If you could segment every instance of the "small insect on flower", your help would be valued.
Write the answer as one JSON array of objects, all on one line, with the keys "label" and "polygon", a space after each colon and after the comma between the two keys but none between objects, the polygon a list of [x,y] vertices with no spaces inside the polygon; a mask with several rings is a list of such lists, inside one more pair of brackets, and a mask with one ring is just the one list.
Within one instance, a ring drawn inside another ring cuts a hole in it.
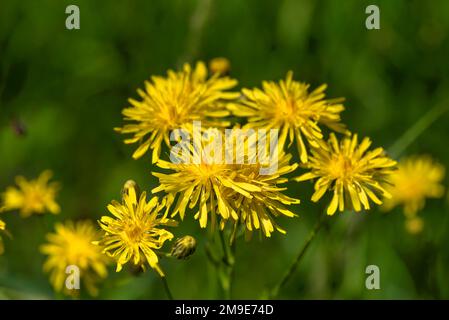
[{"label": "small insect on flower", "polygon": [[324,92],[326,85],[322,85],[313,91],[309,93],[309,84],[293,81],[293,73],[289,71],[285,80],[278,83],[265,81],[262,84],[263,90],[256,88],[252,90],[248,89],[242,89],[244,97],[240,103],[230,103],[227,108],[236,116],[248,118],[248,123],[242,128],[263,128],[268,130],[274,128],[280,130],[279,146],[284,146],[288,136],[289,142],[288,147],[296,140],[299,157],[304,164],[308,161],[308,155],[306,143],[315,148],[326,147],[320,125],[324,125],[333,130],[340,132],[345,132],[345,126],[341,123],[340,114],[345,108],[341,103],[343,98],[326,100]]},{"label": "small insect on flower", "polygon": [[43,266],[45,272],[50,272],[50,281],[55,291],[70,294],[76,294],[68,290],[65,285],[68,274],[66,273],[68,266],[75,266],[79,268],[80,272],[80,279],[90,294],[95,296],[98,292],[96,285],[98,281],[107,277],[107,265],[110,261],[106,256],[102,254],[101,248],[91,243],[100,235],[92,222],[88,220],[74,222],[70,221],[55,224],[55,233],[46,234],[48,242],[40,247],[40,252],[48,256]]},{"label": "small insect on flower", "polygon": [[310,171],[296,178],[295,181],[303,181],[318,178],[314,187],[315,191],[312,197],[313,202],[319,201],[325,193],[329,190],[333,191],[333,197],[327,209],[327,214],[332,215],[336,212],[337,208],[342,212],[345,208],[345,201],[347,206],[352,207],[356,212],[361,211],[362,207],[366,210],[370,209],[369,198],[376,204],[381,205],[382,201],[378,196],[389,198],[392,196],[385,190],[383,184],[388,182],[388,178],[395,169],[396,162],[385,155],[383,148],[377,148],[371,151],[367,151],[371,145],[371,140],[365,137],[359,145],[357,134],[355,134],[351,137],[345,137],[339,142],[333,133],[328,142],[328,148],[312,149],[312,154],[309,162],[305,165]]},{"label": "small insect on flower", "polygon": [[1,256],[4,252],[3,239],[2,241],[1,233],[6,229],[6,225],[5,222],[0,219],[0,254]]},{"label": "small insect on flower", "polygon": [[196,239],[193,237],[188,235],[183,237],[176,240],[172,248],[171,252],[171,256],[172,256],[178,259],[186,259],[191,256],[195,252],[197,244]]},{"label": "small insect on flower", "polygon": [[424,208],[426,198],[440,198],[444,196],[444,187],[441,183],[445,175],[445,170],[444,166],[434,160],[429,156],[412,156],[399,161],[398,170],[394,172],[391,178],[391,185],[387,189],[393,197],[385,202],[383,209],[390,210],[394,207],[402,204],[404,207],[404,214],[409,217],[415,216],[420,210]]},{"label": "small insect on flower", "polygon": [[103,246],[103,252],[114,259],[117,264],[116,272],[121,271],[124,264],[128,263],[129,261],[145,270],[145,264],[149,264],[162,277],[165,275],[159,265],[158,251],[163,245],[165,241],[170,240],[174,237],[172,233],[162,228],[164,226],[177,226],[177,222],[166,217],[167,211],[164,215],[160,213],[166,206],[165,201],[159,202],[157,197],[153,197],[148,203],[146,200],[146,191],[138,196],[135,186],[128,184],[127,191],[123,193],[123,199],[122,203],[114,201],[108,206],[108,210],[115,217],[103,216],[99,222],[100,226],[104,231],[101,240],[93,243]]},{"label": "small insect on flower", "polygon": [[5,192],[1,194],[2,205],[1,209],[6,211],[13,210],[19,210],[21,217],[27,217],[33,214],[44,214],[45,212],[49,212],[53,214],[57,214],[60,212],[60,208],[55,199],[57,193],[59,189],[59,184],[55,182],[48,183],[52,176],[52,172],[48,170],[42,173],[37,179],[28,181],[23,176],[16,177],[16,183],[18,187],[8,187]]},{"label": "small insect on flower", "polygon": [[137,91],[142,100],[128,99],[131,106],[123,110],[124,120],[134,122],[121,128],[115,128],[119,132],[125,134],[133,134],[133,137],[125,140],[125,144],[139,143],[140,145],[133,155],[136,160],[145,154],[149,148],[152,152],[152,163],[158,162],[161,151],[161,146],[163,142],[170,147],[170,132],[175,129],[185,129],[191,131],[192,121],[201,121],[204,127],[228,127],[230,122],[220,119],[229,115],[226,106],[227,102],[238,97],[240,93],[226,91],[237,85],[237,81],[228,77],[221,77],[219,73],[215,73],[209,78],[207,68],[203,62],[198,62],[193,71],[189,64],[185,64],[181,72],[169,71],[167,77],[153,76],[151,82],[145,82],[145,90],[140,89]]}]

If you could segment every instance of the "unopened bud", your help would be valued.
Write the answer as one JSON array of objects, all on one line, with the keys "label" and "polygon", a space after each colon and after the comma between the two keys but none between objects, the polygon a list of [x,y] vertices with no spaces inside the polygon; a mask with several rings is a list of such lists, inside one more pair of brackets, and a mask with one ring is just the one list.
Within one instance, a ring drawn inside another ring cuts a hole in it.
[{"label": "unopened bud", "polygon": [[188,235],[181,238],[177,239],[172,248],[171,253],[172,256],[177,258],[178,259],[186,259],[194,253],[196,249],[197,243],[195,239],[191,236]]},{"label": "unopened bud", "polygon": [[126,195],[125,194],[129,195],[129,189],[133,188],[135,191],[137,198],[139,197],[140,193],[140,189],[137,183],[133,180],[127,180],[123,186],[122,192],[122,196]]},{"label": "unopened bud", "polygon": [[226,74],[229,72],[230,68],[230,64],[229,60],[223,57],[216,57],[218,58],[213,58],[209,63],[209,68],[212,74],[213,73],[218,73],[222,75]]}]

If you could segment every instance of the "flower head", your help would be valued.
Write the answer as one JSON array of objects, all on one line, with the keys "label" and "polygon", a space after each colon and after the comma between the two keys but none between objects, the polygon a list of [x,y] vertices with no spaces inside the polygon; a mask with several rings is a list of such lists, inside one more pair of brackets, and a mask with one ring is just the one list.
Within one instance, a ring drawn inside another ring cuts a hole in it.
[{"label": "flower head", "polygon": [[88,290],[93,295],[97,295],[96,282],[107,276],[107,268],[108,258],[101,253],[101,249],[91,243],[98,237],[98,232],[90,220],[76,222],[68,221],[63,224],[58,222],[55,226],[55,232],[47,235],[47,243],[40,247],[40,251],[44,254],[48,256],[43,266],[45,272],[50,272],[50,282],[56,291],[63,291],[67,276],[67,268],[75,266],[79,268],[81,279]]},{"label": "flower head", "polygon": [[159,265],[158,251],[163,246],[164,242],[173,238],[173,234],[160,227],[167,226],[177,226],[176,221],[166,218],[166,215],[159,215],[165,206],[165,202],[159,203],[157,197],[153,197],[148,203],[146,200],[146,193],[143,191],[139,198],[134,187],[129,187],[123,195],[123,202],[121,203],[114,201],[108,206],[108,210],[115,217],[103,216],[99,222],[101,227],[105,232],[100,241],[94,242],[104,247],[103,252],[110,256],[116,261],[117,265],[116,272],[122,271],[122,266],[130,261],[135,265],[145,268],[146,262],[163,277],[165,275]]},{"label": "flower head", "polygon": [[[286,190],[278,185],[289,181],[283,175],[287,174],[296,169],[297,164],[289,165],[290,155],[278,151],[277,146],[270,156],[261,162],[261,157],[256,153],[248,152],[251,141],[257,141],[253,134],[241,132],[243,139],[243,143],[233,143],[237,140],[227,139],[222,145],[221,158],[206,151],[208,144],[202,140],[201,147],[191,144],[184,150],[189,150],[173,162],[159,160],[156,166],[173,171],[173,173],[166,173],[152,172],[159,180],[160,185],[152,190],[153,194],[165,190],[169,204],[176,200],[176,204],[172,212],[173,216],[179,214],[183,220],[187,207],[196,211],[194,217],[199,220],[200,227],[205,228],[209,224],[213,230],[217,222],[222,230],[228,220],[233,224],[242,223],[248,231],[261,230],[268,237],[275,228],[282,232],[277,226],[273,218],[281,215],[291,217],[295,215],[285,205],[299,203],[299,200],[288,197],[281,192]],[[261,174],[261,169],[275,162],[277,167],[269,174]]]},{"label": "flower head", "polygon": [[240,94],[227,91],[237,84],[236,80],[226,77],[221,77],[218,72],[208,78],[208,73],[204,63],[199,62],[193,70],[187,63],[181,72],[168,71],[167,77],[152,77],[152,82],[145,82],[145,90],[137,90],[142,100],[128,99],[131,106],[122,110],[125,120],[134,122],[116,130],[124,134],[133,134],[132,138],[126,139],[125,143],[129,144],[138,142],[140,145],[133,155],[136,160],[145,154],[148,149],[152,149],[152,163],[156,162],[159,158],[161,150],[161,145],[164,141],[170,147],[170,132],[175,129],[184,129],[191,130],[193,121],[201,121],[205,127],[226,127],[230,123],[219,118],[230,115],[226,108],[226,103],[238,97]]},{"label": "flower head", "polygon": [[391,197],[382,185],[391,174],[395,168],[396,162],[386,156],[383,148],[377,148],[371,151],[367,151],[371,145],[370,138],[364,138],[360,144],[358,144],[358,138],[356,134],[351,137],[345,137],[339,143],[334,134],[331,134],[328,143],[328,148],[313,149],[310,162],[305,166],[311,170],[294,180],[301,181],[317,178],[315,185],[315,191],[312,197],[312,201],[317,202],[328,190],[332,190],[333,196],[327,210],[328,215],[332,215],[336,212],[337,208],[341,211],[349,204],[356,212],[361,211],[362,207],[366,210],[370,209],[369,198],[377,205],[383,204],[381,200],[378,196]]},{"label": "flower head", "polygon": [[18,187],[8,187],[2,195],[2,210],[19,210],[22,217],[28,217],[34,213],[38,214],[42,214],[46,212],[57,214],[60,212],[60,208],[55,199],[57,193],[59,189],[59,184],[54,182],[48,183],[53,174],[47,170],[42,173],[37,179],[28,181],[23,177],[20,176],[16,178],[16,183]]},{"label": "flower head", "polygon": [[384,209],[389,210],[398,205],[403,205],[405,214],[410,217],[413,216],[424,207],[426,198],[441,198],[444,194],[444,187],[441,182],[445,174],[445,170],[444,166],[436,162],[430,156],[412,156],[399,161],[398,170],[391,176],[391,185],[387,190],[391,193],[392,198],[386,201],[384,205]]},{"label": "flower head", "polygon": [[280,151],[278,155],[278,167],[275,172],[268,174],[260,174],[260,164],[247,165],[242,167],[239,173],[240,178],[246,183],[250,183],[255,186],[250,196],[237,192],[233,192],[229,196],[234,206],[238,216],[238,220],[232,223],[244,225],[246,238],[249,239],[254,231],[259,231],[266,237],[271,237],[271,233],[275,230],[285,235],[286,231],[277,224],[276,219],[281,216],[288,217],[292,217],[297,216],[290,210],[289,206],[300,203],[299,199],[292,198],[283,193],[287,188],[280,185],[287,183],[288,179],[283,176],[292,172],[297,168],[297,164],[290,164],[291,155]]},{"label": "flower head", "polygon": [[293,73],[289,71],[285,80],[278,82],[262,82],[263,90],[257,89],[243,89],[244,98],[240,104],[229,104],[228,108],[237,116],[248,118],[248,122],[243,128],[263,128],[268,129],[275,128],[281,131],[279,143],[282,147],[288,138],[290,146],[295,140],[300,158],[303,163],[308,162],[308,153],[306,147],[306,143],[315,148],[326,147],[320,125],[324,125],[335,131],[344,132],[346,128],[340,122],[340,113],[345,109],[341,103],[342,99],[336,99],[326,100],[324,92],[326,85],[321,86],[309,93],[309,84],[293,81]]}]

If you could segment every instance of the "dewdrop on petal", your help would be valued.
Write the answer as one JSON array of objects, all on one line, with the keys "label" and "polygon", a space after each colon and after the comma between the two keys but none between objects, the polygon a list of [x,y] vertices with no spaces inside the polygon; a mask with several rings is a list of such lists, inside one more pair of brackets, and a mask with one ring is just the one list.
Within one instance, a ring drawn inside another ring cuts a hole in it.
[{"label": "dewdrop on petal", "polygon": [[187,235],[178,239],[177,239],[172,248],[171,252],[171,256],[175,257],[175,258],[184,260],[193,255],[195,251],[197,246],[197,242],[195,238],[189,235]]}]

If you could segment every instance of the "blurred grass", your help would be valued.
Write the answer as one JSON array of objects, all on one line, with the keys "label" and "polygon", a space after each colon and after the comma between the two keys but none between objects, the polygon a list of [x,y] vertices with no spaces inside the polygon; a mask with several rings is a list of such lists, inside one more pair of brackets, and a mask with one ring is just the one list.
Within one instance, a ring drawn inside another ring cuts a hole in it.
[{"label": "blurred grass", "polygon": [[[103,214],[110,199],[118,198],[122,183],[132,177],[147,191],[156,186],[148,161],[130,159],[134,146],[126,146],[112,128],[122,124],[121,109],[126,106],[128,97],[136,97],[135,90],[153,74],[164,74],[168,68],[178,68],[184,58],[208,60],[217,56],[226,56],[232,63],[231,75],[240,81],[239,87],[258,86],[262,80],[278,80],[289,70],[293,70],[297,79],[311,83],[313,87],[328,82],[328,97],[346,97],[347,110],[343,114],[344,121],[353,131],[372,137],[376,145],[388,147],[434,105],[449,103],[449,34],[449,1],[375,1],[381,11],[381,29],[373,32],[365,29],[365,9],[372,1],[267,1],[247,0],[212,1],[195,49],[191,49],[192,16],[203,2],[191,0],[155,1],[131,0],[121,4],[104,1],[6,1],[0,3],[0,190],[12,184],[17,174],[35,178],[43,169],[52,169],[63,187],[58,199],[64,211],[58,216],[33,217],[23,220],[14,214],[4,215],[14,239],[5,239],[6,253],[0,257],[0,298],[55,298],[41,267],[43,259],[37,249],[55,221],[85,217],[96,219]],[[294,278],[281,294],[280,298],[449,298],[449,249],[448,200],[431,200],[421,214],[425,221],[425,230],[420,236],[409,236],[404,229],[404,219],[399,209],[387,214],[379,213],[337,215],[329,229],[321,231]],[[300,218],[279,221],[288,231],[287,236],[277,235],[268,240],[237,243],[235,298],[256,298],[267,285],[277,281],[296,254],[322,208],[310,203],[311,185],[290,183],[288,193],[299,197],[303,202],[296,208]],[[200,240],[197,252],[188,262],[162,263],[176,298],[209,298],[220,297],[213,269],[206,261],[204,250],[205,234],[192,219],[188,219],[177,229],[177,235],[193,234]],[[126,299],[165,298],[161,282],[151,272],[132,279],[111,269],[110,276],[103,286],[99,298]],[[447,166],[449,154],[446,144],[448,116],[447,112],[408,147],[404,154],[429,153]],[[65,6],[77,3],[81,12],[81,29],[73,32],[65,29]],[[379,265],[381,272],[381,291],[365,290],[365,267],[369,264]],[[23,124],[27,134],[18,136],[12,129],[12,122]]]}]

